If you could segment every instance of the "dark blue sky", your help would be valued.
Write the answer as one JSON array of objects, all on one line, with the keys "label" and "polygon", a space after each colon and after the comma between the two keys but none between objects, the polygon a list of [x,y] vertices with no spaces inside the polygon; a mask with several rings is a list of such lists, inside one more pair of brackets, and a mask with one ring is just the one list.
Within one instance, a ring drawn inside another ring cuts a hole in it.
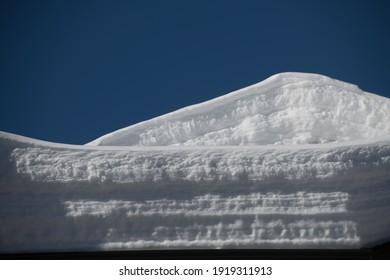
[{"label": "dark blue sky", "polygon": [[176,1],[81,1],[63,0],[34,1],[2,0],[0,4],[0,29],[1,34],[0,55],[1,66],[0,91],[0,130],[55,142],[83,144],[111,131],[196,103],[204,101],[257,82],[279,72],[294,71],[319,73],[359,85],[364,90],[390,97],[389,69],[390,65],[390,19],[387,1],[301,0],[287,1],[268,0],[248,1],[186,0]]}]

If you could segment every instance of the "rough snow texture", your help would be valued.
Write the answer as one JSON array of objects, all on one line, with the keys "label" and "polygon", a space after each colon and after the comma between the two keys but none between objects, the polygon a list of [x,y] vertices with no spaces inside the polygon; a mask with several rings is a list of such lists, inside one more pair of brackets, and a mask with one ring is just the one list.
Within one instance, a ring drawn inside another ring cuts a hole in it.
[{"label": "rough snow texture", "polygon": [[209,102],[187,108],[125,129],[103,137],[93,144],[134,146],[79,146],[51,143],[0,132],[0,252],[190,248],[360,248],[374,246],[390,240],[390,160],[389,99],[362,92],[357,87],[317,75],[297,74],[282,74],[256,85]]},{"label": "rough snow texture", "polygon": [[390,138],[353,145],[340,145],[326,144],[277,148],[251,146],[215,148],[168,148],[94,147],[51,144],[2,133],[0,137],[0,252],[31,251],[52,251],[166,248],[357,248],[373,246],[388,240],[390,233]]},{"label": "rough snow texture", "polygon": [[191,146],[254,145],[277,144],[283,145],[340,142],[359,139],[371,138],[390,134],[390,99],[364,92],[354,85],[335,80],[321,75],[298,73],[282,73],[271,77],[262,82],[209,101],[189,107],[119,130],[93,141],[88,145],[129,146],[154,146],[176,145]]},{"label": "rough snow texture", "polygon": [[43,182],[55,182],[72,183],[85,182],[98,183],[141,184],[147,182],[151,184],[174,184],[206,182],[222,185],[231,182],[254,182],[292,180],[312,180],[329,178],[348,173],[354,175],[367,166],[382,166],[390,163],[390,147],[384,144],[360,146],[358,145],[330,148],[323,147],[319,149],[315,144],[311,148],[293,149],[285,149],[246,147],[187,149],[133,150],[119,151],[79,150],[57,149],[42,147],[15,148],[10,155],[10,159],[15,165],[16,171],[34,181]]}]

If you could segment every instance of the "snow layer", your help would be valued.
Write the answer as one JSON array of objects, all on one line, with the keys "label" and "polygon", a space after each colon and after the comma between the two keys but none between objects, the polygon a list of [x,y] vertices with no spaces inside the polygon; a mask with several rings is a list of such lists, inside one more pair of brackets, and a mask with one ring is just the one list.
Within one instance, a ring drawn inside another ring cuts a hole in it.
[{"label": "snow layer", "polygon": [[0,132],[0,252],[35,251],[52,251],[167,248],[357,248],[373,246],[389,240],[390,235],[390,137],[347,143],[276,147],[272,146],[206,147],[98,147],[65,145],[43,142]]},{"label": "snow layer", "polygon": [[380,96],[364,92],[354,85],[332,79],[322,75],[299,73],[281,73],[273,76],[262,82],[209,101],[182,109],[111,133],[92,141],[89,145],[157,146],[174,145],[192,146],[251,145],[277,144],[282,145],[339,142],[376,137],[390,134],[390,100]]},{"label": "snow layer", "polygon": [[51,143],[0,132],[0,252],[96,250],[117,249],[212,248],[358,248],[374,246],[390,240],[390,114],[389,99],[364,92],[352,85],[314,74],[285,73],[274,76],[263,82],[216,99],[180,110],[106,135],[88,145],[81,146]]}]

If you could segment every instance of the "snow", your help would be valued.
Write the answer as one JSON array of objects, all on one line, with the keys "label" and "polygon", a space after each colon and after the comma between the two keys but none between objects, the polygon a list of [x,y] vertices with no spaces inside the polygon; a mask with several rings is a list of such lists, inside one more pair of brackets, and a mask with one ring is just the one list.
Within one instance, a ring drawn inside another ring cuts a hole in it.
[{"label": "snow", "polygon": [[364,92],[356,86],[320,75],[300,73],[281,73],[273,76],[262,82],[209,101],[182,109],[111,133],[94,140],[89,145],[122,146],[164,146],[168,145],[191,146],[252,145],[265,145],[274,144],[283,145],[339,142],[377,137],[390,134],[390,103],[388,99],[380,96]]},{"label": "snow", "polygon": [[0,131],[0,252],[191,248],[363,248],[377,245],[390,240],[390,128],[389,99],[361,91],[355,86],[319,75],[298,73],[282,73],[248,88],[117,131],[82,146],[46,142]]},{"label": "snow", "polygon": [[225,184],[229,182],[241,182],[245,181],[258,182],[266,180],[277,180],[322,179],[347,172],[356,173],[368,165],[377,166],[389,163],[390,157],[390,147],[385,144],[379,144],[362,146],[358,145],[332,148],[314,146],[315,148],[292,149],[264,148],[259,149],[254,146],[246,146],[221,148],[150,150],[146,149],[142,150],[109,151],[95,150],[68,150],[40,147],[15,148],[9,156],[15,165],[17,172],[28,177],[33,181],[48,182],[88,182],[134,184],[142,184],[146,182],[157,184],[170,184],[180,182],[209,182],[217,184]]}]

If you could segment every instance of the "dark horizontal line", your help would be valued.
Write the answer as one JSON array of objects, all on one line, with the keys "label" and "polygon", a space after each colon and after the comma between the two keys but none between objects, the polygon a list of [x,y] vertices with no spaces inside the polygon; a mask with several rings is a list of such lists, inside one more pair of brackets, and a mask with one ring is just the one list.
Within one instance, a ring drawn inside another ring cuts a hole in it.
[{"label": "dark horizontal line", "polygon": [[178,250],[141,250],[95,251],[67,252],[22,253],[10,254],[0,254],[0,259],[27,260],[31,260],[35,259],[42,260],[77,260],[82,259],[99,260],[110,259],[115,260],[138,259],[144,260],[151,259],[231,259],[265,259],[274,260],[287,259],[310,260],[314,259],[318,260],[335,259],[390,259],[390,247],[380,249],[313,249],[269,249],[265,250],[257,249],[208,249],[202,250],[198,249]]}]

